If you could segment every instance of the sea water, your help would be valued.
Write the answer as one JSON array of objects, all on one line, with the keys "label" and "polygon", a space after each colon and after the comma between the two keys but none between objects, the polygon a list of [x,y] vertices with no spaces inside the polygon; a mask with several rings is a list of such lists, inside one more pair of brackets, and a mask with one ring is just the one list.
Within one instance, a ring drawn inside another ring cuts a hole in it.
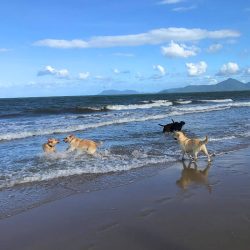
[{"label": "sea water", "polygon": [[[188,136],[203,138],[208,135],[209,141],[207,148],[210,153],[220,154],[248,146],[250,141],[250,92],[222,92],[218,93],[160,94],[114,96],[89,96],[30,98],[0,99],[0,156],[1,160],[0,169],[0,197],[3,193],[6,200],[5,208],[10,201],[6,198],[7,193],[19,188],[26,195],[39,185],[54,183],[60,184],[76,177],[82,181],[91,180],[93,176],[102,175],[106,176],[125,171],[137,170],[152,166],[156,169],[160,165],[170,166],[180,155],[180,150],[178,145],[171,135],[164,135],[159,124],[171,123],[172,119],[176,121],[186,121],[183,130]],[[71,133],[80,138],[89,139],[103,143],[94,156],[66,151],[68,145],[63,142],[63,138]],[[46,143],[47,139],[55,137],[61,141],[57,146],[57,153],[50,155],[45,155],[42,150],[42,144]],[[47,195],[49,187],[44,192],[40,192],[39,197]],[[23,201],[20,195],[20,197],[20,205]],[[100,187],[103,184],[97,183]]]}]

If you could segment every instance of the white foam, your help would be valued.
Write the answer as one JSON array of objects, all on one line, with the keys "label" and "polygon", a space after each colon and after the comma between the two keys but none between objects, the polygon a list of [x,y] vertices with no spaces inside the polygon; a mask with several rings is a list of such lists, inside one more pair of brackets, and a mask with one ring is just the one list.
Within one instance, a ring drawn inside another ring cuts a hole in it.
[{"label": "white foam", "polygon": [[220,103],[211,105],[207,105],[197,106],[198,105],[187,107],[175,107],[176,110],[187,112],[191,111],[196,112],[207,112],[221,110],[227,109],[233,107],[248,107],[250,106],[250,102],[229,102],[227,103]]},{"label": "white foam", "polygon": [[[126,171],[133,169],[142,167],[148,165],[164,163],[176,160],[174,158],[169,156],[167,157],[165,156],[157,158],[149,158],[146,154],[142,154],[136,150],[132,154],[135,158],[131,160],[130,155],[127,159],[123,160],[115,158],[109,158],[111,164],[103,164],[104,158],[100,160],[98,157],[93,160],[93,158],[89,165],[81,164],[84,167],[76,167],[72,159],[69,161],[64,160],[64,164],[61,164],[64,166],[70,163],[72,164],[65,169],[54,169],[52,168],[46,171],[42,171],[37,173],[26,173],[21,176],[8,176],[12,178],[0,184],[0,189],[4,188],[8,188],[12,187],[16,185],[32,183],[36,182],[47,181],[55,179],[62,177],[69,177],[77,175],[88,174],[95,174],[115,172]],[[98,162],[95,165],[95,159]],[[110,156],[109,154],[105,156]]]},{"label": "white foam", "polygon": [[96,123],[87,124],[75,125],[69,126],[65,128],[54,129],[42,130],[32,131],[28,131],[9,133],[1,134],[0,137],[0,141],[2,140],[6,140],[21,139],[33,136],[49,135],[53,134],[66,133],[83,130],[95,128],[112,125],[118,124],[122,124],[132,122],[139,122],[143,121],[152,120],[162,119],[168,116],[169,115],[165,114],[163,115],[155,115],[144,117],[129,117],[112,120]]},{"label": "white foam", "polygon": [[200,100],[201,102],[205,102],[220,103],[233,102],[233,100],[231,99],[210,99],[212,100],[209,99],[207,100]]},{"label": "white foam", "polygon": [[236,103],[232,103],[231,106],[236,107],[249,107],[250,106],[250,102],[234,102]]},{"label": "white foam", "polygon": [[133,116],[110,120],[101,122],[73,125],[68,126],[64,128],[59,128],[43,130],[43,129],[38,130],[34,131],[27,131],[8,133],[0,134],[0,140],[6,140],[21,139],[33,136],[38,136],[55,134],[64,133],[70,133],[76,131],[81,131],[106,126],[123,124],[133,122],[142,122],[152,120],[158,120],[173,116],[177,116],[192,113],[197,113],[217,111],[228,109],[232,107],[250,107],[250,102],[236,102],[232,103],[228,103],[209,105],[182,107],[173,107],[172,112],[155,115],[151,115],[139,117]]},{"label": "white foam", "polygon": [[158,107],[167,106],[171,106],[173,103],[169,101],[165,100],[155,100],[157,101],[152,101],[152,103],[137,104],[121,105],[107,105],[106,108],[110,110],[127,110],[144,109],[148,109]]},{"label": "white foam", "polygon": [[177,102],[175,103],[184,104],[189,104],[193,102],[190,100],[178,100],[174,102]]},{"label": "white foam", "polygon": [[214,137],[209,138],[209,141],[218,141],[231,140],[236,139],[236,136],[227,136],[223,137],[219,137],[213,138]]},{"label": "white foam", "polygon": [[206,112],[217,111],[227,109],[231,107],[231,105],[224,105],[219,104],[215,105],[209,105],[199,106],[183,107],[175,107],[176,111],[177,112],[173,115],[178,115],[179,110],[180,111],[184,112],[181,114],[189,113]]}]

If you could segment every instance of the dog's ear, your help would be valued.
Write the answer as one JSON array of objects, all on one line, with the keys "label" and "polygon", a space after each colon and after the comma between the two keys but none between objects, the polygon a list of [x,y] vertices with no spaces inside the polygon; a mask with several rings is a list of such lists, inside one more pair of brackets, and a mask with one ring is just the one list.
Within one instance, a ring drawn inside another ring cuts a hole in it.
[{"label": "dog's ear", "polygon": [[49,137],[48,142],[52,142],[52,139],[50,138]]}]

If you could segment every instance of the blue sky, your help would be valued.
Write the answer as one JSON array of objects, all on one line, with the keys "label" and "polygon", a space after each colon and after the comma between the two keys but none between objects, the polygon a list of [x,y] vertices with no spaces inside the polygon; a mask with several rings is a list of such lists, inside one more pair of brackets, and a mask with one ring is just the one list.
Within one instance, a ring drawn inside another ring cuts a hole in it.
[{"label": "blue sky", "polygon": [[180,0],[128,0],[124,1],[112,0],[46,0],[42,1],[14,0],[0,0],[0,97],[44,96],[71,95],[92,95],[108,89],[131,89],[143,92],[154,92],[169,88],[185,86],[191,84],[214,84],[227,78],[232,77],[245,82],[250,82],[250,2],[241,0],[236,1]]}]

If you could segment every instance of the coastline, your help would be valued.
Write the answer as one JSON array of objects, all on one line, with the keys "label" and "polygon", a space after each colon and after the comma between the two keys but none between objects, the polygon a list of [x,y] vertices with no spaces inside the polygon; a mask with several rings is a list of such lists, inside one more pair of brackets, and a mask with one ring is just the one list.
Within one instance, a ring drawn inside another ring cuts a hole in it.
[{"label": "coastline", "polygon": [[177,162],[172,166],[158,170],[156,174],[113,188],[84,193],[78,193],[37,207],[11,217],[0,220],[0,235],[1,249],[85,249],[199,249],[248,249],[250,242],[249,236],[250,232],[250,214],[249,210],[250,202],[250,185],[249,181],[250,173],[248,165],[250,159],[248,147],[224,155],[216,156],[210,167],[206,163],[202,157],[198,162],[198,169],[206,170],[202,176],[193,171],[183,171],[183,162]]}]

